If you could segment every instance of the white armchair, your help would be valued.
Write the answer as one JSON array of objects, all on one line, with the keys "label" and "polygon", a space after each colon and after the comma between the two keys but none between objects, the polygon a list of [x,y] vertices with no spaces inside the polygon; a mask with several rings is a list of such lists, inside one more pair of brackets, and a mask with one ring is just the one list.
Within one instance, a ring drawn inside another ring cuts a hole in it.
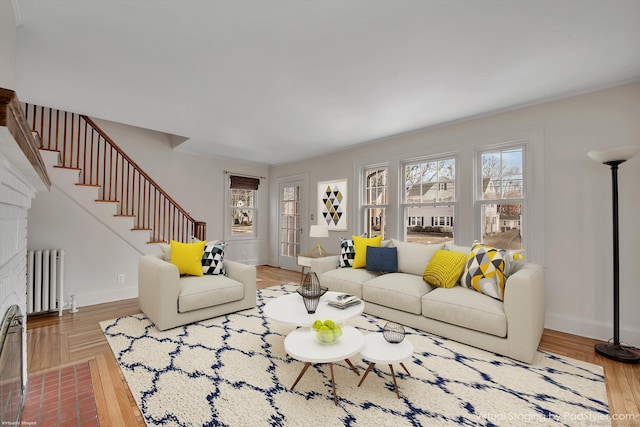
[{"label": "white armchair", "polygon": [[138,265],[138,299],[141,310],[161,331],[201,320],[255,307],[256,303],[256,267],[228,260],[223,261],[227,275],[184,276],[180,277],[177,266],[162,259],[162,255],[147,255],[140,257]]}]

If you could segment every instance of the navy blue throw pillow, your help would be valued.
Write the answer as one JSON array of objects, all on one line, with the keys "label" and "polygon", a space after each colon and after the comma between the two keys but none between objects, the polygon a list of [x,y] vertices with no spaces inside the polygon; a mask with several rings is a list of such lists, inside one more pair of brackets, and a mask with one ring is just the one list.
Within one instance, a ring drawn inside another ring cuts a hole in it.
[{"label": "navy blue throw pillow", "polygon": [[397,247],[377,247],[367,246],[366,263],[366,270],[371,271],[378,271],[388,273],[397,272],[398,268],[397,257]]}]

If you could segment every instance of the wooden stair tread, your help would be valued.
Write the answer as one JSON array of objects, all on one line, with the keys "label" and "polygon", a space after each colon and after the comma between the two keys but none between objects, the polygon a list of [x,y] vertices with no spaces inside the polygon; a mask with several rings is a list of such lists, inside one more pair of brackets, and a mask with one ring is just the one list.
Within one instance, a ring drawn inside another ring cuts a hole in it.
[{"label": "wooden stair tread", "polygon": [[82,171],[82,169],[80,168],[69,167],[57,165],[55,165],[54,168],[57,168],[71,170]]},{"label": "wooden stair tread", "polygon": [[[135,235],[135,245],[140,245],[142,241],[152,239],[151,243],[167,243],[173,238],[182,239],[180,232],[172,227],[171,221],[186,221],[193,234],[206,235],[206,223],[195,220],[174,200],[90,118],[83,115],[25,103],[25,108],[33,127],[40,121],[41,131],[30,130],[36,140],[37,148],[46,161],[48,168],[65,169],[73,171],[79,175],[61,173],[54,176],[66,185],[102,189],[96,193],[85,192],[81,190],[73,192],[71,196],[84,207],[97,210],[101,221],[106,221],[108,217],[116,217],[135,218],[129,223],[111,220],[119,230],[112,230],[127,240],[122,226],[132,231],[145,231],[150,233],[142,239]],[[107,211],[94,205],[90,208],[87,202],[119,203],[115,210],[111,208]],[[148,223],[149,218],[145,221],[145,215],[150,216],[151,211],[154,216],[153,227],[136,225]],[[91,199],[96,196],[102,197],[107,195],[121,197],[121,199]],[[166,240],[158,235],[158,231],[166,229],[171,231],[162,233],[168,236]],[[71,117],[71,132],[67,129],[69,113]],[[94,138],[97,134],[99,147],[94,147]],[[100,150],[100,141],[104,141],[104,149]],[[84,125],[84,140],[80,135]],[[77,139],[74,125],[77,121]],[[122,214],[123,210],[133,214]]]}]

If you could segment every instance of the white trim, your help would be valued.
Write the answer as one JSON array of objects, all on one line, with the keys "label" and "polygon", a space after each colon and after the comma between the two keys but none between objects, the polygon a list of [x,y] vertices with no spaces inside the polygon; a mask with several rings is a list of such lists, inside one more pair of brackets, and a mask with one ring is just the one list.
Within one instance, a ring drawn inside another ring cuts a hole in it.
[{"label": "white trim", "polygon": [[[459,151],[450,151],[440,154],[436,154],[401,160],[399,164],[399,168],[400,180],[398,189],[399,199],[399,203],[398,207],[399,211],[399,224],[398,233],[400,240],[406,240],[407,218],[407,208],[431,207],[446,206],[453,206],[454,228],[453,234],[455,241],[457,224],[459,223],[458,219],[460,193],[459,180]],[[439,202],[430,202],[432,203],[423,202],[414,204],[406,203],[405,194],[404,170],[407,165],[420,163],[435,162],[443,160],[450,160],[451,158],[454,162],[454,170],[455,174],[454,178],[455,192],[453,201]]]},{"label": "white trim", "polygon": [[[361,166],[359,173],[359,178],[357,199],[359,200],[358,206],[354,209],[358,212],[356,222],[356,234],[361,235],[367,231],[368,223],[365,223],[365,212],[369,209],[379,209],[384,210],[385,215],[384,220],[384,224],[381,224],[381,230],[386,232],[381,233],[385,239],[389,239],[387,235],[389,232],[388,227],[390,223],[388,216],[389,210],[390,184],[390,169],[388,163],[382,163],[378,164]],[[363,203],[367,200],[366,191],[368,189],[365,174],[367,170],[373,170],[375,169],[382,169],[386,170],[386,193],[387,203],[383,204],[369,204]],[[386,230],[384,228],[386,226]]]},{"label": "white trim", "polygon": [[[231,189],[229,184],[231,175],[246,176],[250,176],[223,170],[224,201],[223,218],[224,222],[223,227],[223,232],[225,240],[229,242],[248,241],[259,241],[261,236],[259,226],[260,202],[260,185],[254,192],[254,206],[250,208],[253,212],[252,225],[252,234],[247,236],[232,236],[231,215]],[[258,178],[262,181],[262,177],[255,177]]]},{"label": "white trim", "polygon": [[[481,200],[481,185],[482,176],[480,155],[484,152],[495,150],[503,150],[513,147],[523,146],[523,171],[524,189],[522,201],[518,199],[512,200],[523,204],[521,232],[523,239],[523,248],[527,259],[535,263],[544,264],[544,170],[543,135],[541,127],[535,127],[497,135],[479,140],[474,149],[473,198],[474,226],[474,239],[481,240],[481,225],[480,206],[488,203],[509,202],[511,199],[497,200]],[[533,230],[538,230],[534,234]]]},{"label": "white trim", "polygon": [[[304,173],[275,178],[272,191],[275,191],[275,198],[273,196],[269,200],[276,200],[276,203],[271,203],[269,217],[278,219],[270,223],[270,235],[277,237],[270,240],[271,249],[275,255],[275,259],[271,261],[271,264],[280,267],[280,238],[279,234],[280,228],[280,191],[281,185],[289,182],[302,181],[302,189],[303,193],[302,202],[302,218],[301,225],[305,230],[309,228],[309,223],[318,221],[315,215],[315,210],[310,209],[310,202],[315,200],[316,195],[311,195],[309,189],[309,173]],[[302,233],[301,242],[300,241],[301,248],[308,248],[309,244],[307,233]],[[313,212],[314,218],[311,221],[309,212]]]},{"label": "white trim", "polygon": [[[527,175],[528,221],[524,226],[528,227],[529,243],[527,258],[533,262],[544,264],[544,134],[542,125],[533,125],[520,128],[504,130],[492,134],[455,140],[437,140],[429,139],[424,145],[407,150],[399,149],[392,154],[363,156],[354,162],[353,167],[355,185],[360,197],[362,197],[362,168],[386,164],[389,170],[388,179],[388,188],[397,190],[388,192],[387,217],[387,238],[399,238],[403,231],[397,227],[403,223],[404,215],[401,208],[401,200],[404,184],[402,174],[403,163],[424,158],[436,158],[448,154],[454,154],[456,158],[456,210],[454,214],[454,223],[455,229],[454,240],[456,244],[469,247],[475,238],[477,226],[475,222],[474,203],[477,165],[475,160],[477,151],[493,145],[525,141],[529,142],[524,170]],[[362,228],[362,219],[359,213],[361,204],[353,203],[352,211],[357,219],[350,228],[354,233]]]}]

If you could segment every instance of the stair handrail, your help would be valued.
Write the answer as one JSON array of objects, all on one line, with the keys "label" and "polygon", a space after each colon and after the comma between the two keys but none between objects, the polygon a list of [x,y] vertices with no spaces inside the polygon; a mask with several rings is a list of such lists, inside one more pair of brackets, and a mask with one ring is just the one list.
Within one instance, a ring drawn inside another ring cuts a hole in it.
[{"label": "stair handrail", "polygon": [[203,222],[197,221],[172,198],[168,195],[166,191],[161,187],[132,159],[89,117],[85,115],[80,114],[81,119],[82,118],[102,136],[121,156],[126,159],[128,163],[132,166],[151,184],[170,202],[193,223],[201,223]]},{"label": "stair handrail", "polygon": [[[71,113],[69,123],[66,112],[32,104],[32,132],[38,132],[36,128],[39,108],[40,148],[45,150],[58,151],[62,154],[62,167],[83,170],[82,185],[99,185],[99,177],[102,171],[103,178],[101,202],[120,202],[120,216],[128,216],[130,211],[136,215],[138,229],[142,230],[151,225],[151,204],[153,200],[153,222],[151,243],[167,242],[171,239],[187,242],[193,237],[206,241],[206,222],[196,220],[161,187],[92,119],[86,115]],[[87,153],[94,152],[94,133],[98,137],[95,149],[97,153],[94,182],[93,154],[89,158],[89,178],[87,183]],[[138,176],[138,210],[133,203],[129,203],[129,185],[132,186],[132,197],[135,193],[135,180]],[[120,199],[118,201],[118,162],[122,165],[120,169],[121,189]],[[74,148],[74,117],[77,117],[77,144]],[[104,144],[102,168],[99,161],[100,145],[101,139]],[[29,115],[29,104],[25,104],[26,119]],[[81,122],[84,122],[84,137],[82,137]],[[65,114],[60,127],[60,113]],[[105,179],[108,173],[109,179],[107,189]],[[114,189],[116,198],[112,198],[111,189]],[[109,149],[109,158],[107,159],[107,145]],[[129,168],[133,171],[130,179]],[[125,194],[125,181],[128,190]],[[161,237],[162,231],[168,234]],[[80,169],[81,155],[83,164]],[[48,120],[44,115],[48,111]],[[67,124],[71,127],[68,133]],[[90,135],[86,134],[89,127]],[[49,126],[45,130],[45,123]],[[61,136],[61,149],[59,142]],[[185,225],[183,229],[181,223]]]},{"label": "stair handrail", "polygon": [[42,159],[38,151],[37,146],[38,145],[29,129],[26,117],[20,105],[16,92],[12,90],[0,87],[0,126],[6,127],[23,153],[38,175],[47,191],[50,188],[51,182]]}]

